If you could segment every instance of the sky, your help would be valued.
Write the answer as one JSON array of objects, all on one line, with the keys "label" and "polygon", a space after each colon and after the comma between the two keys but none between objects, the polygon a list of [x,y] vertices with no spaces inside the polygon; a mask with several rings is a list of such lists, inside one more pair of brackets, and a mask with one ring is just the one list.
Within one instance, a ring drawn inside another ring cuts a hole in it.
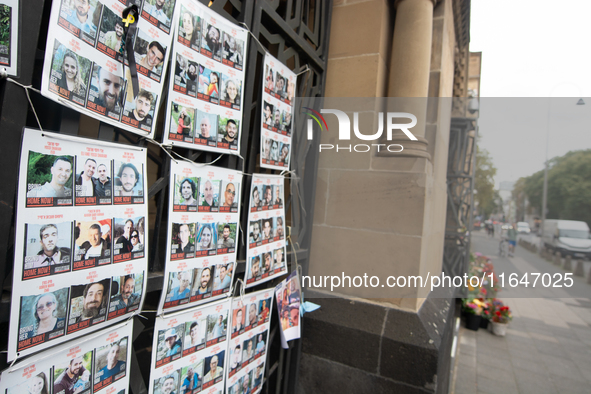
[{"label": "sky", "polygon": [[[570,150],[591,149],[591,55],[588,22],[591,11],[591,1],[585,0],[542,1],[522,0],[471,0],[471,11],[470,52],[482,52],[480,117],[479,122],[480,147],[488,150],[498,171],[495,182],[514,181],[543,169],[546,155],[546,136],[548,136],[548,157],[562,156]],[[576,105],[579,98],[583,98],[587,105]]]}]

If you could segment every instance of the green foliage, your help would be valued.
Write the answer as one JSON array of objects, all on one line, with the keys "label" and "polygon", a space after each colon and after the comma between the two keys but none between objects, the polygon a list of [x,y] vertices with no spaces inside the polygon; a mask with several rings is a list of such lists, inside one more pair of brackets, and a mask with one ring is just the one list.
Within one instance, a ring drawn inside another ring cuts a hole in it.
[{"label": "green foliage", "polygon": [[494,177],[496,174],[497,170],[488,151],[482,150],[477,146],[476,160],[475,181],[474,187],[476,191],[475,199],[478,203],[480,214],[487,219],[497,208],[497,201],[494,188]]},{"label": "green foliage", "polygon": [[[579,151],[572,151],[561,157],[554,158],[549,161],[547,206],[548,210],[547,218],[573,220],[581,220],[591,225],[591,150],[583,150]],[[524,178],[523,187],[524,192],[528,199],[531,206],[536,208],[537,212],[542,212],[544,170],[535,173],[528,177]]]},{"label": "green foliage", "polygon": [[5,46],[10,47],[10,39],[11,17],[11,7],[4,5],[0,5],[0,44]]},{"label": "green foliage", "polygon": [[[40,153],[31,151],[29,155],[29,161],[27,171],[27,183],[30,185],[41,185],[51,181],[52,176],[51,173],[51,168],[55,159],[59,156],[47,155]],[[65,185],[66,188],[71,188],[74,175],[73,173],[72,175]],[[67,156],[70,160],[73,164],[73,157]]]}]

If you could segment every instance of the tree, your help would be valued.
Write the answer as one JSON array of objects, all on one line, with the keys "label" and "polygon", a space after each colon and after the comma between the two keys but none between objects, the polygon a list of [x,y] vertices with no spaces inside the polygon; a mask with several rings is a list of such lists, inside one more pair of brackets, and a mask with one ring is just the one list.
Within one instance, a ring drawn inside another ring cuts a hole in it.
[{"label": "tree", "polygon": [[[591,168],[591,150],[582,150],[580,151],[572,151],[561,157],[554,158],[549,161],[547,205],[547,218],[585,221],[591,225]],[[544,170],[535,173],[528,177],[524,178],[524,191],[532,207],[536,208],[538,212],[542,213],[542,203]]]},{"label": "tree", "polygon": [[497,202],[495,197],[494,180],[497,170],[493,163],[492,158],[487,150],[481,150],[477,145],[476,161],[476,165],[474,185],[475,191],[476,189],[475,199],[479,207],[480,213],[484,218],[488,218],[497,208]]}]

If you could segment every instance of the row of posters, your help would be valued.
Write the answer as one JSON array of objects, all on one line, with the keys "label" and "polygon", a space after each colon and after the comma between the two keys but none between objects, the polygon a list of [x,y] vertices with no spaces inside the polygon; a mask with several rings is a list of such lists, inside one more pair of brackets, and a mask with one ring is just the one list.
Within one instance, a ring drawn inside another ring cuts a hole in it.
[{"label": "row of posters", "polygon": [[[8,360],[27,355],[102,328],[108,323],[120,321],[139,311],[143,300],[146,284],[148,239],[147,234],[147,209],[145,179],[146,149],[103,142],[99,144],[86,139],[24,129],[19,175],[15,252]],[[97,195],[101,184],[103,196]],[[100,205],[102,199],[110,202]]]},{"label": "row of posters", "polygon": [[19,0],[2,0],[0,3],[0,19],[2,22],[0,25],[0,67],[5,68],[9,76],[17,76],[18,72],[18,65],[19,37],[18,38],[19,29],[20,15]]},{"label": "row of posters", "polygon": [[264,290],[239,298],[231,298],[156,318],[154,332],[152,361],[149,392],[161,394],[206,392],[211,393],[223,392],[226,379],[226,392],[237,392],[232,387],[238,383],[250,393],[257,393],[262,385],[268,343],[273,293],[272,290]]},{"label": "row of posters", "polygon": [[[51,12],[41,90],[43,95],[106,123],[144,136],[153,137],[170,53],[171,33],[171,19],[175,9],[175,1],[147,0],[135,0],[131,2],[138,6],[141,16],[136,23],[137,29],[131,29],[129,35],[135,30],[131,47],[125,47],[125,24],[122,20],[122,14],[128,2],[124,0],[62,0],[53,2]],[[132,55],[136,65],[139,88],[137,95],[133,91],[127,53]]]},{"label": "row of posters", "polygon": [[226,297],[232,283],[236,265],[237,246],[239,233],[240,195],[242,176],[240,172],[207,165],[199,165],[189,162],[171,162],[169,198],[168,229],[168,236],[165,273],[166,282],[159,306],[159,313],[178,310]]},{"label": "row of posters", "polygon": [[284,197],[284,177],[279,175],[272,175],[254,174],[252,178],[249,207],[248,224],[249,233],[248,238],[247,263],[245,274],[246,289],[287,273],[286,254],[285,227],[284,220],[285,216]]},{"label": "row of posters", "polygon": [[281,170],[289,168],[292,144],[293,113],[297,75],[268,53],[266,53],[264,60],[264,77],[262,91],[262,97],[263,101],[260,127],[261,133],[260,144],[261,148],[260,157],[260,167]]},{"label": "row of posters", "polygon": [[13,366],[2,372],[0,383],[1,393],[14,394],[28,393],[33,394],[124,394],[128,391],[130,375],[130,365],[132,345],[132,332],[133,328],[132,319],[104,330],[99,334],[68,342],[46,352],[34,358],[30,358]]},{"label": "row of posters", "polygon": [[248,31],[235,25],[195,0],[179,0],[173,23],[175,32],[172,48],[172,62],[174,69],[171,75],[168,96],[167,120],[163,137],[163,143],[194,149],[223,153],[239,154],[239,143],[242,132],[243,96],[243,89],[245,77],[244,66],[244,57],[247,49]]}]

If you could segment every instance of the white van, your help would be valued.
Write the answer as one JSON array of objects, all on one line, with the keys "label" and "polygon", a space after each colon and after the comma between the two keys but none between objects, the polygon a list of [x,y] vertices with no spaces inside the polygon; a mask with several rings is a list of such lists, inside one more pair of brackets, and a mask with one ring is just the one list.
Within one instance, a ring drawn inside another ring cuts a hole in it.
[{"label": "white van", "polygon": [[570,255],[577,258],[584,257],[591,260],[591,240],[589,237],[589,228],[586,222],[580,221],[564,220],[546,219],[544,225],[544,233],[542,241],[545,247],[555,252],[559,251],[562,256]]}]

